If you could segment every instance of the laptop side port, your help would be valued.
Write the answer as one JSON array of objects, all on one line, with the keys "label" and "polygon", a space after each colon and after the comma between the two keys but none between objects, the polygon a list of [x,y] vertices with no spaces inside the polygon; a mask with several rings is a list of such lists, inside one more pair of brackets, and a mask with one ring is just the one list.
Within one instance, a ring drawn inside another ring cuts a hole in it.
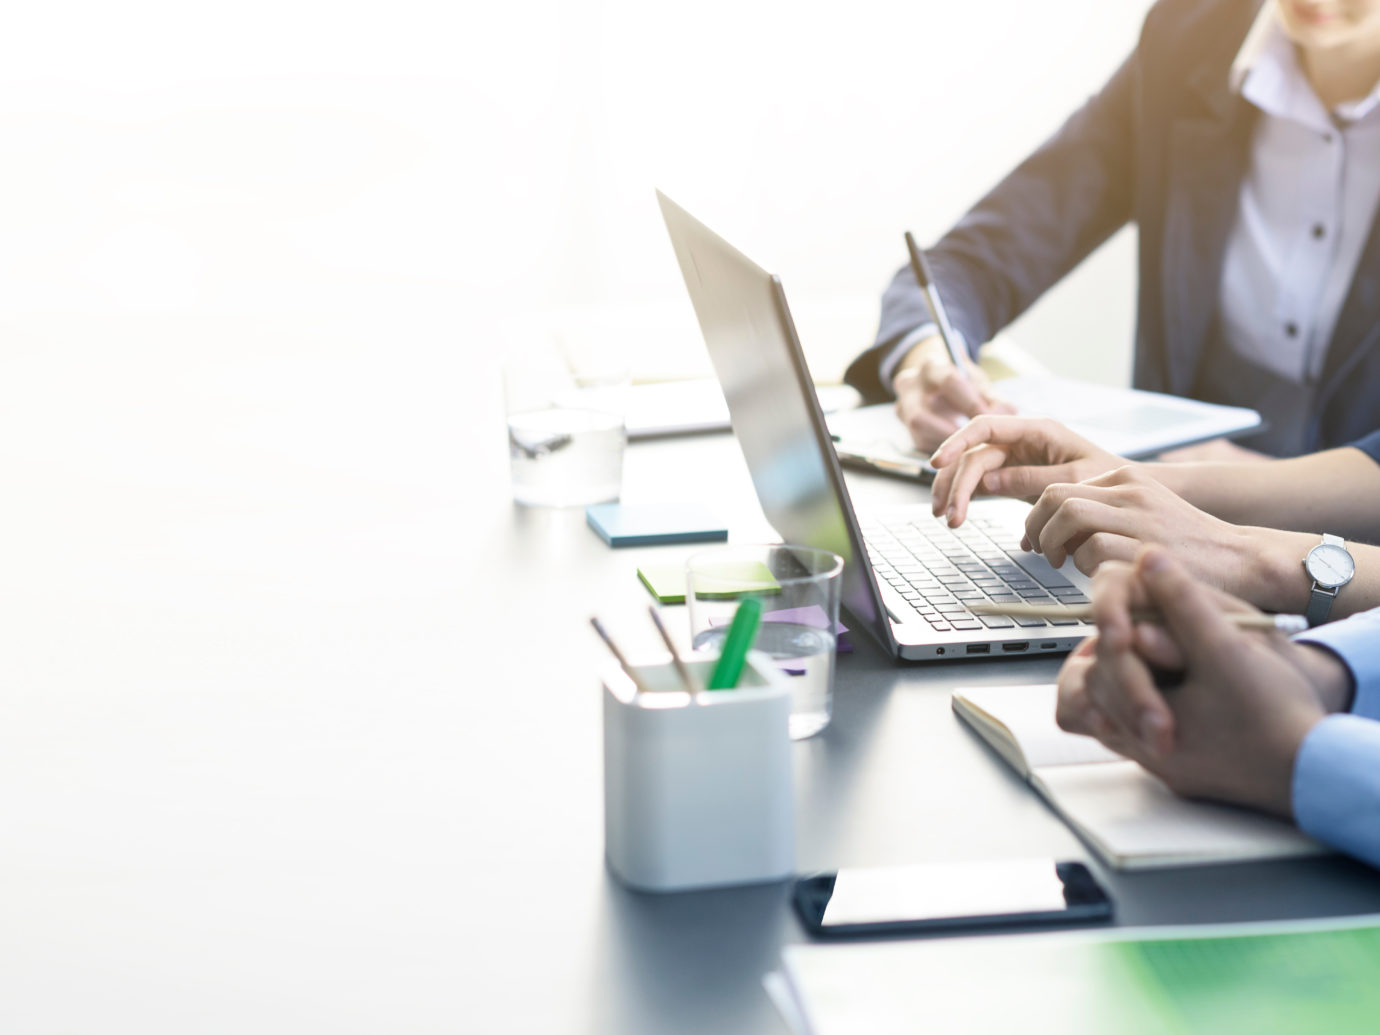
[{"label": "laptop side port", "polygon": [[1001,645],[1004,652],[1022,652],[1028,650],[1029,646],[1029,641],[1019,641],[1021,642],[1004,643]]},{"label": "laptop side port", "polygon": [[966,654],[989,654],[991,649],[989,644],[971,644],[966,646]]},{"label": "laptop side port", "polygon": [[1055,641],[1045,641],[1040,644],[1040,648],[1043,650],[1052,650],[1058,648],[1058,643]]}]

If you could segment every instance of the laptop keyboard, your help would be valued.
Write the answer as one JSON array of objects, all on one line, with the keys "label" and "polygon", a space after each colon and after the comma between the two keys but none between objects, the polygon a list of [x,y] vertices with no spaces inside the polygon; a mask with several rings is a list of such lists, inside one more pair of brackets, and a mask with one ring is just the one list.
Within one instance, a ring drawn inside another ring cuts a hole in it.
[{"label": "laptop keyboard", "polygon": [[862,532],[877,577],[889,584],[926,623],[939,632],[1073,625],[1081,624],[1077,618],[1051,620],[972,615],[968,608],[973,603],[1087,604],[1087,596],[1040,555],[1020,550],[1020,537],[1005,522],[973,516],[953,530],[942,520],[923,511],[897,516],[884,516],[863,521]]}]

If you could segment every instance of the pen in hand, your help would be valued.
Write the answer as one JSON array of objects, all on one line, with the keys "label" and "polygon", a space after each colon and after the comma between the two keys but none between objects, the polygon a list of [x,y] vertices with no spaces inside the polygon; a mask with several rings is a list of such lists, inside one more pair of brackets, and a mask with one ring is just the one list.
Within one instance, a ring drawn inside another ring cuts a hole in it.
[{"label": "pen in hand", "polygon": [[952,326],[925,257],[910,231],[905,231],[905,237],[913,273],[924,296],[950,358],[954,366],[964,378],[971,380],[971,375],[967,369],[966,356],[958,341],[957,335]]}]

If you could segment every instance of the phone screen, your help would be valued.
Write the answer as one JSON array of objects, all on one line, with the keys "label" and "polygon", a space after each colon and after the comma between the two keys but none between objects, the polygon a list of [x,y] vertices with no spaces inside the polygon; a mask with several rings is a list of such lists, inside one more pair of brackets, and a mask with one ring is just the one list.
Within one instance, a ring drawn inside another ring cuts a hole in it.
[{"label": "phone screen", "polygon": [[796,903],[810,927],[822,932],[840,932],[871,928],[914,928],[1002,922],[1017,923],[1094,918],[1111,915],[1110,901],[1083,864],[1042,859],[943,865],[924,865],[852,869],[800,879],[796,887]]}]

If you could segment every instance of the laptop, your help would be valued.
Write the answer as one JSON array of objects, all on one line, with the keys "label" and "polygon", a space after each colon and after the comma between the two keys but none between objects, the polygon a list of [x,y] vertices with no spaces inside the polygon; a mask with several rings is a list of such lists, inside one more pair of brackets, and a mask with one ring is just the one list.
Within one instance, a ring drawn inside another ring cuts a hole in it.
[{"label": "laptop", "polygon": [[842,602],[852,617],[895,657],[918,660],[1069,652],[1094,629],[1077,619],[1046,620],[972,615],[968,608],[976,602],[1025,602],[1062,605],[1087,603],[1089,581],[1068,562],[1057,571],[1042,556],[1019,549],[1029,504],[1007,499],[975,500],[964,525],[953,530],[931,515],[928,501],[856,515],[813,385],[779,278],[764,270],[658,191],[659,204],[763,511],[784,542],[834,551],[844,559]]}]

